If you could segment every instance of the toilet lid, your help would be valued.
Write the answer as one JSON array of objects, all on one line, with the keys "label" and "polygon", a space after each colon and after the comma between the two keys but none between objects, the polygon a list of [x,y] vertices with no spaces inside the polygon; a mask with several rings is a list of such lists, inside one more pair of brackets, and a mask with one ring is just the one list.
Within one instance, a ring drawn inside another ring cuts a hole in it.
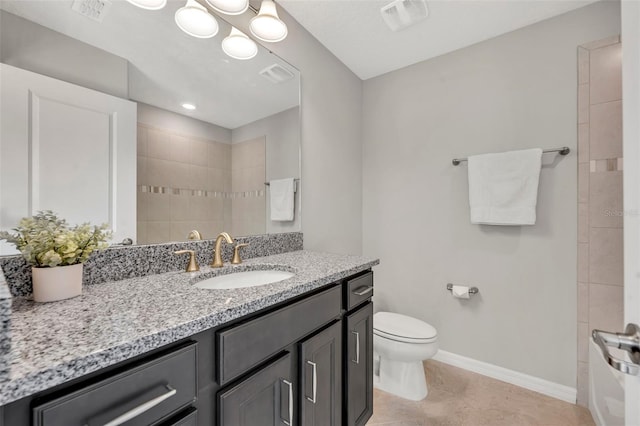
[{"label": "toilet lid", "polygon": [[374,327],[374,333],[380,336],[399,341],[421,343],[432,341],[437,337],[437,330],[429,324],[418,319],[400,314],[388,312],[379,312],[374,315],[373,329]]}]

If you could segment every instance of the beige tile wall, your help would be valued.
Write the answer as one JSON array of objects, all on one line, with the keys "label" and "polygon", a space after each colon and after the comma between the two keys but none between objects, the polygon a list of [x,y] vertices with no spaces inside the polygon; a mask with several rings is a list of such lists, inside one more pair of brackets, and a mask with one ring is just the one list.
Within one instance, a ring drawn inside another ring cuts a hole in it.
[{"label": "beige tile wall", "polygon": [[231,208],[232,212],[231,229],[232,234],[237,236],[261,234],[266,233],[266,201],[265,197],[266,161],[266,140],[264,136],[246,141],[232,144],[231,149],[232,162],[231,164],[232,186]]},{"label": "beige tile wall", "polygon": [[612,37],[578,47],[578,253],[577,314],[578,404],[588,406],[588,350],[590,330],[595,328],[613,331],[623,329],[623,256],[622,133],[621,46],[619,37]]},{"label": "beige tile wall", "polygon": [[231,189],[231,145],[192,137],[138,123],[138,192],[137,209],[138,243],[152,243],[172,241],[184,241],[190,230],[197,229],[202,233],[204,238],[213,238],[221,231],[231,229],[231,199],[227,196]]}]

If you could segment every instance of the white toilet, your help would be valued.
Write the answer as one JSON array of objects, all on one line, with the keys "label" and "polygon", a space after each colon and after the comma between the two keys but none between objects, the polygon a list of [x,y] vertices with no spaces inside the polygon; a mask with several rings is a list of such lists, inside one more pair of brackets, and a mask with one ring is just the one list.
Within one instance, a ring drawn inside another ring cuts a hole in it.
[{"label": "white toilet", "polygon": [[374,315],[373,325],[374,353],[374,386],[386,392],[411,400],[420,400],[426,398],[428,391],[422,361],[433,357],[438,352],[437,331],[433,326],[414,318],[396,313],[384,312],[379,312]]}]

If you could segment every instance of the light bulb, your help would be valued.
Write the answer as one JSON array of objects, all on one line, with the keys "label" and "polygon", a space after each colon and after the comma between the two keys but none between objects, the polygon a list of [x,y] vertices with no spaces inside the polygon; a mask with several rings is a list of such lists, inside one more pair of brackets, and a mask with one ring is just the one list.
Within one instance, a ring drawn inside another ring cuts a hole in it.
[{"label": "light bulb", "polygon": [[288,32],[286,24],[278,17],[275,3],[271,0],[263,0],[258,15],[252,18],[250,22],[250,32],[257,38],[266,42],[277,42],[286,38]]},{"label": "light bulb", "polygon": [[256,43],[243,33],[234,27],[232,27],[230,34],[222,42],[222,49],[227,55],[235,59],[246,60],[256,57],[258,50]]},{"label": "light bulb", "polygon": [[177,10],[175,14],[175,21],[179,28],[191,36],[199,38],[210,38],[216,35],[219,29],[217,21],[212,15],[208,13],[207,9],[194,0],[188,0],[185,6]]},{"label": "light bulb", "polygon": [[249,5],[249,0],[206,0],[209,5],[216,11],[224,14],[231,15],[238,15],[244,13],[248,9]]},{"label": "light bulb", "polygon": [[158,10],[163,8],[167,4],[167,0],[127,0],[130,4],[134,5],[143,9],[152,10]]}]

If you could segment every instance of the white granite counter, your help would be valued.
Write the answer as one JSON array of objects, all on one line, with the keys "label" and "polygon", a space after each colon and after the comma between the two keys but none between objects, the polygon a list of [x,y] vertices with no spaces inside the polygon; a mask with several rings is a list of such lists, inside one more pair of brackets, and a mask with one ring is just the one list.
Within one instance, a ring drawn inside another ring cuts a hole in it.
[{"label": "white granite counter", "polygon": [[[302,294],[369,268],[379,263],[378,259],[304,251],[296,251],[287,253],[246,260],[243,264],[214,269],[203,267],[197,273],[173,272],[85,286],[83,296],[65,301],[38,305],[24,297],[13,297],[11,317],[11,342],[7,359],[7,373],[5,377],[0,376],[0,406],[125,360]],[[242,270],[267,269],[280,267],[295,273],[294,277],[280,282],[257,287],[223,290],[206,290],[193,287],[194,283],[207,277]]]}]

